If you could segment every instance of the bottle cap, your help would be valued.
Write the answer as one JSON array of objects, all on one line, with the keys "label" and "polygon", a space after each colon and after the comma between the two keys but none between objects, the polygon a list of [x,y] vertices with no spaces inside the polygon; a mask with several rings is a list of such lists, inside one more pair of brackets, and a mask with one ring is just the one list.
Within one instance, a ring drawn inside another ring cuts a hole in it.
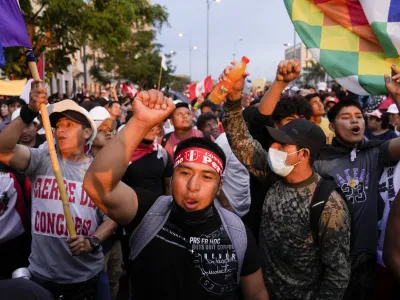
[{"label": "bottle cap", "polygon": [[242,59],[242,61],[246,63],[247,65],[250,61],[249,58],[245,56],[243,56]]}]

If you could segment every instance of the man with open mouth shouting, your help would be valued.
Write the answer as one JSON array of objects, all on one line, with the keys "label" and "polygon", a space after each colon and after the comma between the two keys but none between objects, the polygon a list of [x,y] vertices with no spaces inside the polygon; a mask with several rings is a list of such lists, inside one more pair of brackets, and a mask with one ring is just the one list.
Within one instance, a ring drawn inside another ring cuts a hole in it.
[{"label": "man with open mouth shouting", "polygon": [[245,227],[239,217],[221,207],[214,199],[220,190],[223,182],[222,177],[226,159],[223,151],[218,145],[204,138],[193,138],[185,140],[178,145],[174,155],[174,169],[172,179],[172,196],[154,197],[151,192],[138,189],[133,190],[121,181],[130,161],[132,154],[151,128],[160,123],[169,116],[175,107],[171,98],[167,99],[162,93],[153,90],[141,92],[134,100],[134,115],[121,132],[99,152],[84,179],[84,188],[100,209],[117,222],[126,226],[127,232],[133,232],[130,241],[133,272],[130,281],[131,299],[237,299],[237,294],[241,289],[244,299],[269,299],[262,277],[258,252],[254,238]]},{"label": "man with open mouth shouting", "polygon": [[[376,263],[376,247],[378,239],[378,195],[377,191],[380,177],[384,167],[400,159],[400,139],[396,138],[389,141],[368,141],[364,138],[365,128],[365,123],[360,106],[357,102],[343,100],[338,103],[329,111],[328,116],[330,123],[330,129],[335,132],[336,137],[333,141],[332,147],[324,149],[319,160],[315,162],[314,167],[319,174],[332,176],[343,192],[353,209],[352,216],[353,221],[352,232],[352,247],[351,251],[352,271],[350,282],[347,290],[344,299],[374,299],[374,290]],[[400,85],[394,76],[392,81],[387,75],[386,80],[386,88],[400,106],[399,98],[395,93]],[[397,68],[393,65],[392,72],[398,74]]]}]

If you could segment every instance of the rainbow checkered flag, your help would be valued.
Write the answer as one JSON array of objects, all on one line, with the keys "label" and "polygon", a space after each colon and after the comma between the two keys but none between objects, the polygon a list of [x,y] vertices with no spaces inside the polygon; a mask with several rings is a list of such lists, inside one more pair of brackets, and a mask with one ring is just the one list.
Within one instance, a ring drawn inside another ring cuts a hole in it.
[{"label": "rainbow checkered flag", "polygon": [[289,15],[300,37],[313,56],[322,66],[332,78],[347,89],[358,95],[381,95],[387,93],[383,75],[390,74],[390,68],[392,64],[400,65],[400,0],[284,0]]}]

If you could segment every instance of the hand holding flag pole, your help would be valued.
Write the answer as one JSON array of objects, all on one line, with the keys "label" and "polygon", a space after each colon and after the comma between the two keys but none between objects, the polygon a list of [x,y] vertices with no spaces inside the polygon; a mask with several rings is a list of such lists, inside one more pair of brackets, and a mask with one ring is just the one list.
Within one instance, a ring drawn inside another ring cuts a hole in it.
[{"label": "hand holding flag pole", "polygon": [[[43,127],[45,131],[46,138],[48,145],[48,149],[50,156],[53,169],[61,196],[61,200],[63,205],[63,209],[67,227],[70,236],[76,235],[75,228],[73,220],[65,187],[63,180],[63,178],[58,160],[56,151],[54,145],[54,141],[52,132],[48,113],[46,105],[42,104],[40,108],[42,119]],[[31,73],[32,77],[36,84],[41,84],[38,70],[35,57],[32,49],[26,49],[25,51],[27,63]]]}]

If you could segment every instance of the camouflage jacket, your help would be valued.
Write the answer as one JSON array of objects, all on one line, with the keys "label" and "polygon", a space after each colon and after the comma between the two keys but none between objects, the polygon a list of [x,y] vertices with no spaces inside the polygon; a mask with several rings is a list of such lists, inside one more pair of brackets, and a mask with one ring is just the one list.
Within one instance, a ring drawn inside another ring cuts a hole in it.
[{"label": "camouflage jacket", "polygon": [[[264,280],[272,299],[297,299],[305,300],[312,299],[325,300],[342,299],[350,278],[350,235],[351,217],[346,205],[340,195],[334,191],[330,196],[321,215],[319,229],[319,246],[314,242],[310,225],[310,205],[313,194],[320,178],[315,172],[312,177],[298,184],[290,184],[280,179],[267,193],[263,207],[260,229],[260,247]],[[270,170],[267,163],[267,152],[248,132],[243,118],[240,103],[229,102],[224,105],[225,116],[222,122],[233,152],[252,174],[261,177],[266,176]]]}]

